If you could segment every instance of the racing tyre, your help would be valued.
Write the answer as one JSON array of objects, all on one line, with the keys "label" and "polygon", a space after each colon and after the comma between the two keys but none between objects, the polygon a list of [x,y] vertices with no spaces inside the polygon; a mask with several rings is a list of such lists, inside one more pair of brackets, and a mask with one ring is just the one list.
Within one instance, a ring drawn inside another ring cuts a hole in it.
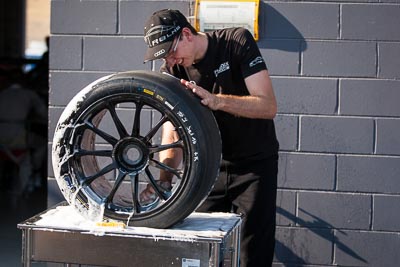
[{"label": "racing tyre", "polygon": [[[206,197],[212,188],[218,175],[221,158],[221,142],[219,130],[212,111],[202,105],[197,97],[181,85],[178,79],[171,76],[148,71],[132,71],[119,73],[104,77],[87,86],[74,97],[64,110],[58,122],[53,139],[52,154],[53,170],[59,187],[67,202],[85,217],[91,220],[113,220],[124,221],[127,225],[160,228],[168,228],[188,216]],[[169,143],[161,143],[161,131],[165,123],[172,125],[180,139]],[[160,160],[160,153],[165,153],[168,149],[181,155],[182,161],[172,166]],[[166,172],[173,177],[171,186],[165,186],[159,180],[160,172]],[[150,186],[155,193],[151,201],[141,200],[140,193]]]}]

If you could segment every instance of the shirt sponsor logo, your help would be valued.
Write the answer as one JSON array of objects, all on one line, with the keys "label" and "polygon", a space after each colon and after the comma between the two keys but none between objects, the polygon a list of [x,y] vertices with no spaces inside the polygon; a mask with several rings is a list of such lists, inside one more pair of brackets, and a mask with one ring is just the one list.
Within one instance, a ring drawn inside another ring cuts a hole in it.
[{"label": "shirt sponsor logo", "polygon": [[221,64],[218,69],[214,70],[215,77],[216,77],[221,73],[226,71],[230,69],[229,62],[225,62]]},{"label": "shirt sponsor logo", "polygon": [[254,67],[256,65],[264,62],[263,58],[260,56],[257,57],[252,61],[249,63],[249,67]]}]

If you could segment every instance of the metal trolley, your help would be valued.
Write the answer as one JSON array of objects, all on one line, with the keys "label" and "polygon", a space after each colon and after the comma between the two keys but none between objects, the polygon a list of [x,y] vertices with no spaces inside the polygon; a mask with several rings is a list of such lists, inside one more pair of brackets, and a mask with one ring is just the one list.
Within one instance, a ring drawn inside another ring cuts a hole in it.
[{"label": "metal trolley", "polygon": [[180,223],[169,229],[159,229],[140,227],[129,227],[117,223],[113,224],[95,223],[83,218],[64,202],[19,224],[18,228],[22,230],[22,266],[31,266],[31,262],[50,262],[64,264],[64,266],[71,266],[71,264],[95,266],[113,266],[117,267],[134,266],[166,266],[196,267],[211,266],[239,266],[240,234],[241,218],[235,214],[223,213],[193,213]]}]

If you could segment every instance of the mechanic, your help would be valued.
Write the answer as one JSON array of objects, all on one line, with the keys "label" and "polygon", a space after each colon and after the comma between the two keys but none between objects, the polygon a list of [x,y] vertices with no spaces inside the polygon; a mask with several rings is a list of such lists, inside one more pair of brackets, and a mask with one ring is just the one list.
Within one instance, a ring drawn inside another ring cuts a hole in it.
[{"label": "mechanic", "polygon": [[[195,30],[183,14],[177,10],[166,9],[155,12],[145,23],[144,39],[148,47],[145,57],[145,61],[160,59],[165,60],[160,69],[181,79],[181,83],[200,98],[202,104],[213,110],[221,133],[223,157],[217,182],[208,197],[196,211],[203,212],[234,212],[242,216],[240,263],[241,267],[249,267],[272,266],[275,243],[276,194],[277,188],[278,154],[279,145],[276,136],[273,119],[277,112],[277,105],[271,82],[265,62],[253,37],[249,31],[243,28],[232,28],[203,33]],[[162,143],[169,143],[178,138],[171,123],[163,126]],[[172,166],[179,164],[181,155],[170,149],[168,155],[163,155],[163,162]],[[142,199],[151,198],[155,191],[149,185],[141,194]],[[161,183],[170,185],[172,177],[160,172]]]}]

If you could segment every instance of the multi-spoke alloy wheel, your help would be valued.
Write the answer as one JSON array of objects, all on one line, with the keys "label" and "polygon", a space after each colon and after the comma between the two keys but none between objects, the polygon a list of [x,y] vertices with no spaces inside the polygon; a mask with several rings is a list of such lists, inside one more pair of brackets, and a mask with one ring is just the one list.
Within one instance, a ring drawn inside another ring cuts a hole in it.
[{"label": "multi-spoke alloy wheel", "polygon": [[[218,174],[221,157],[221,142],[218,127],[211,111],[200,104],[199,100],[181,85],[177,79],[158,73],[143,71],[133,71],[111,75],[100,79],[89,85],[73,98],[60,117],[54,136],[52,152],[54,173],[60,188],[67,201],[86,217],[93,220],[110,219],[123,221],[130,225],[164,228],[169,227],[189,215],[204,199],[211,189]],[[179,138],[169,143],[161,142],[161,132],[165,124],[172,125]],[[167,160],[160,160],[160,154],[168,151],[181,155],[182,161],[171,166]],[[160,172],[166,172],[172,179],[172,183],[167,185],[159,180]],[[141,191],[150,189],[154,193],[150,200],[141,198]]]}]

